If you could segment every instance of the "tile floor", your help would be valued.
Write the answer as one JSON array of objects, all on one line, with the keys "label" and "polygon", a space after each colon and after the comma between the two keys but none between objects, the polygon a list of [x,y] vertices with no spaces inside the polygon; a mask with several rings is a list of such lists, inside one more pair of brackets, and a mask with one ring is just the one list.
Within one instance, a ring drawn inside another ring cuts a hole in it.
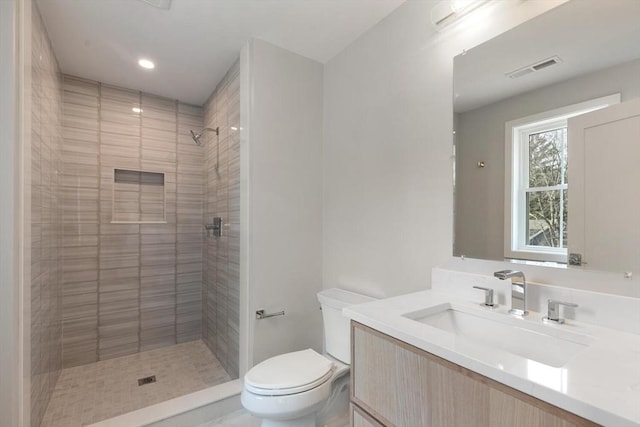
[{"label": "tile floor", "polygon": [[[229,376],[203,342],[200,340],[66,369],[61,373],[43,419],[41,427],[78,427],[93,423],[231,380]],[[138,378],[156,375],[156,383],[138,386]]]},{"label": "tile floor", "polygon": [[[243,409],[241,409],[218,419],[202,424],[196,427],[260,427],[261,423],[261,420],[249,414]],[[330,419],[323,427],[348,427],[350,420],[348,411],[345,411],[344,413],[334,418]]]},{"label": "tile floor", "polygon": [[257,418],[252,416],[242,409],[231,413],[225,416],[215,420],[200,425],[197,427],[260,427],[261,420]]}]

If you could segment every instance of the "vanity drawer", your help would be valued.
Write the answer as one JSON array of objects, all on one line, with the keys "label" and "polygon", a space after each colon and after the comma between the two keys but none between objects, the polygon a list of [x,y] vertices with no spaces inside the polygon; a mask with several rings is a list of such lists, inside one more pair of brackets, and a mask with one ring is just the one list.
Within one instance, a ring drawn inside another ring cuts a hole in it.
[{"label": "vanity drawer", "polygon": [[553,427],[598,426],[592,422],[424,351],[358,323],[352,321],[352,374],[351,401],[371,415],[383,426],[457,427],[462,426],[491,427]]}]

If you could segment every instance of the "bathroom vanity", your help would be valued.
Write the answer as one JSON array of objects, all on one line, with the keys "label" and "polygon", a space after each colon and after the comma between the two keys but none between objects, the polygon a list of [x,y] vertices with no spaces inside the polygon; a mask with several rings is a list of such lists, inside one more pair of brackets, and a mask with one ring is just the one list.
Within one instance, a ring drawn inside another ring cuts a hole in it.
[{"label": "bathroom vanity", "polygon": [[[640,335],[570,319],[565,324],[549,325],[541,322],[547,312],[540,313],[537,303],[524,319],[509,316],[506,304],[492,310],[481,306],[481,294],[466,294],[458,288],[448,291],[430,290],[346,308],[344,314],[351,319],[352,347],[351,409],[353,426],[485,426],[489,427],[536,426],[606,426],[627,427],[640,426]],[[638,300],[622,298],[619,312],[633,312],[638,306]],[[472,288],[474,277],[482,281],[482,276],[461,274],[461,289]],[[584,298],[599,298],[595,295],[578,297],[585,311],[593,311]],[[545,292],[536,289],[537,297]],[[490,281],[490,286],[501,285]]]},{"label": "bathroom vanity", "polygon": [[498,427],[531,426],[549,427],[596,426],[599,425],[453,363],[356,322],[352,322],[354,349],[352,368],[352,405],[354,426],[475,426]]}]

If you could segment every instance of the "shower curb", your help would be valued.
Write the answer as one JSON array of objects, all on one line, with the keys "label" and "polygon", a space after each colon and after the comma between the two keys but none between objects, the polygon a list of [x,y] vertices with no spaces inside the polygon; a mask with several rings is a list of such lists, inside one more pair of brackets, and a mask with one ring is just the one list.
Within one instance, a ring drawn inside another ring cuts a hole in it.
[{"label": "shower curb", "polygon": [[156,404],[86,426],[89,427],[141,427],[145,426],[160,427],[194,427],[235,411],[241,409],[240,396],[242,389],[242,381],[238,379]]}]

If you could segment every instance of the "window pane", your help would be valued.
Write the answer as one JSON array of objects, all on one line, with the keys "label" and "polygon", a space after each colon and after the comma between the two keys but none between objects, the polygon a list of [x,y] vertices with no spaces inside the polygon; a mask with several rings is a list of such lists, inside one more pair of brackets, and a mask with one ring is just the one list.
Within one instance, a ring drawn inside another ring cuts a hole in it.
[{"label": "window pane", "polygon": [[[526,244],[531,246],[552,247],[557,248],[561,247],[561,241],[560,237],[564,227],[561,224],[561,190],[552,190],[548,191],[539,191],[527,193],[527,228],[526,232],[527,240]],[[566,209],[564,215],[566,222]],[[562,203],[566,206],[566,202]]]},{"label": "window pane", "polygon": [[531,134],[529,136],[529,187],[544,187],[558,185],[564,183],[566,166],[566,128],[559,129]]}]

